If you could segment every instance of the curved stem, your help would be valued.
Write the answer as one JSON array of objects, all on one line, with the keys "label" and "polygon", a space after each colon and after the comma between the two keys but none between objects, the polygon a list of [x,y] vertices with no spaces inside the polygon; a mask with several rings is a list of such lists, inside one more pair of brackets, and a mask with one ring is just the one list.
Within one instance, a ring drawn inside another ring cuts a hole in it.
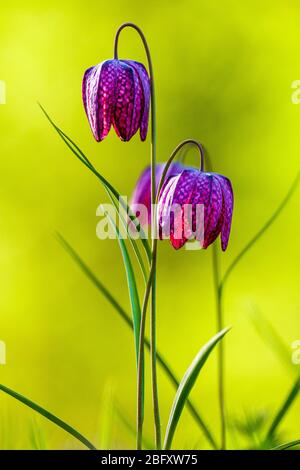
[{"label": "curved stem", "polygon": [[[142,375],[144,360],[144,350],[145,328],[147,308],[151,290],[154,292],[153,283],[155,287],[155,276],[157,253],[157,229],[156,210],[154,210],[152,216],[152,258],[149,275],[142,307],[141,318],[140,336],[139,349],[140,347],[138,366],[138,390],[141,390],[142,382]],[[203,170],[204,164],[204,150],[202,145],[197,141],[192,139],[188,139],[181,142],[173,151],[164,168],[158,187],[153,208],[156,208],[161,190],[168,170],[172,162],[181,148],[188,144],[195,144],[199,150],[201,162],[201,170]],[[155,340],[155,322],[152,315],[151,330],[150,348],[153,348],[152,353],[155,348],[155,342],[153,347],[153,340]],[[157,387],[156,376],[156,361],[152,361],[152,382],[156,388]],[[142,422],[138,421],[138,448],[140,448],[142,440]],[[138,407],[139,411],[138,416],[141,412],[141,395],[139,392],[138,397]],[[159,405],[154,400],[157,399],[157,395],[153,395],[153,402],[154,407]],[[161,447],[161,435],[156,436],[159,438],[160,442],[156,441],[159,446],[157,447]]]},{"label": "curved stem", "polygon": [[[221,434],[221,450],[225,450],[226,446],[226,428],[225,405],[225,360],[224,343],[220,342],[218,346],[218,388],[219,406],[220,412]],[[222,285],[220,279],[220,275],[219,262],[217,248],[214,243],[212,248],[213,264],[213,269],[216,298],[217,326],[217,331],[224,329],[224,324],[223,307],[222,303],[223,299],[223,292]]]},{"label": "curved stem", "polygon": [[159,197],[165,178],[170,167],[178,152],[186,145],[191,144],[195,145],[198,149],[200,154],[200,170],[204,172],[204,149],[203,145],[199,142],[193,139],[187,139],[178,144],[177,146],[173,151],[165,166],[158,186],[157,195],[155,200],[155,204],[159,203],[158,202]]},{"label": "curved stem", "polygon": [[[155,429],[156,445],[157,449],[161,449],[161,430],[159,409],[156,364],[156,282],[151,281],[156,278],[156,250],[154,238],[152,241],[151,273],[146,288],[144,301],[145,307],[142,312],[141,323],[141,329],[138,364],[137,407],[137,448],[141,450],[142,442],[143,420],[143,404],[144,400],[143,391],[143,383],[145,332],[146,313],[149,297],[151,291],[151,318],[150,316],[151,330],[150,346],[151,352],[152,394],[154,413]],[[156,199],[156,183],[155,178],[156,156],[156,117],[155,94],[153,66],[149,47],[145,37],[141,29],[133,23],[128,22],[121,25],[116,32],[114,47],[114,58],[118,60],[118,42],[121,31],[127,27],[135,29],[138,33],[143,43],[147,58],[149,71],[151,92],[150,96],[151,104],[151,201],[153,206]]]},{"label": "curved stem", "polygon": [[[182,152],[180,152],[180,154],[178,158],[178,162],[184,165],[185,163],[186,158],[189,152],[190,148],[188,145],[186,148],[182,148]],[[206,150],[205,152],[205,160],[207,171],[212,171],[209,169],[210,167],[208,164],[208,155]],[[202,166],[201,171],[203,171],[203,164],[201,164]],[[204,151],[203,147],[202,150],[203,151]],[[191,143],[190,144],[191,146]]]}]

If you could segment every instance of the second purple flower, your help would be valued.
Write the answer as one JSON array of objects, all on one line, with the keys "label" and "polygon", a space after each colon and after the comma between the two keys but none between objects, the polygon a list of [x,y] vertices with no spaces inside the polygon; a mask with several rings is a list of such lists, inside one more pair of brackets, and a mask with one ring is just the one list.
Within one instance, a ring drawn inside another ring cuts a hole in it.
[{"label": "second purple flower", "polygon": [[[228,244],[231,226],[233,207],[233,192],[230,180],[222,175],[215,173],[209,173],[193,169],[186,169],[178,175],[170,178],[160,194],[158,206],[158,225],[160,239],[169,238],[173,247],[177,249],[181,248],[188,240],[194,238],[202,242],[202,247],[205,249],[217,239],[218,235],[221,235],[221,242],[222,250],[225,251]],[[197,224],[197,208],[202,206],[204,210],[203,217],[204,226]],[[190,208],[190,212],[186,212],[186,208]]]}]

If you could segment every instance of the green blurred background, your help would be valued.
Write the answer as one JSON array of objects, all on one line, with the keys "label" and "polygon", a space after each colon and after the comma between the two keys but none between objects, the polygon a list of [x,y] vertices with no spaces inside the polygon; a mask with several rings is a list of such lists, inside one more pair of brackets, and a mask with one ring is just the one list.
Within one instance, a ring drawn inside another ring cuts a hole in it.
[{"label": "green blurred background", "polygon": [[[208,148],[215,169],[232,179],[235,192],[235,208],[231,239],[226,253],[221,256],[223,270],[274,210],[288,189],[299,168],[299,144],[300,107],[291,103],[291,83],[299,78],[300,10],[298,1],[210,1],[198,0],[148,1],[17,1],[1,2],[0,25],[0,79],[7,83],[7,104],[0,106],[1,197],[0,290],[0,339],[6,342],[8,364],[0,366],[1,382],[23,393],[72,424],[98,444],[118,448],[134,448],[134,437],[116,416],[110,430],[107,425],[110,396],[134,426],[136,389],[133,335],[116,313],[82,274],[55,239],[55,229],[64,235],[129,312],[129,305],[122,262],[117,242],[96,239],[96,207],[107,200],[104,191],[95,178],[77,161],[55,133],[37,106],[40,101],[56,122],[77,142],[103,174],[124,194],[130,195],[137,178],[149,159],[149,138],[142,144],[137,135],[128,143],[121,143],[113,132],[100,145],[94,141],[84,113],[81,98],[81,78],[86,68],[112,56],[115,30],[124,21],[134,21],[144,30],[152,52],[157,94],[158,160],[165,160],[179,140],[189,137],[200,139]],[[235,326],[226,340],[228,414],[236,417],[260,409],[273,410],[282,400],[294,379],[256,334],[248,318],[252,306],[258,306],[281,334],[287,346],[300,337],[299,246],[299,195],[298,191],[283,214],[241,263],[227,284],[225,301],[226,323]],[[180,377],[199,348],[216,330],[211,251],[174,251],[167,242],[159,244],[158,293],[158,345]],[[29,428],[40,428],[50,449],[79,447],[76,441],[14,400],[1,394],[0,399],[1,448],[31,448]],[[191,396],[216,434],[219,430],[217,399],[216,358],[213,354]],[[207,447],[205,440],[185,410],[173,444],[178,448]],[[145,62],[144,52],[135,31],[122,32],[119,48],[120,56]],[[158,382],[164,428],[175,391],[160,370]],[[285,423],[285,438],[298,438],[300,402],[291,410]],[[148,385],[145,433],[152,436],[152,408]],[[196,155],[191,152],[188,161],[196,163]]]}]

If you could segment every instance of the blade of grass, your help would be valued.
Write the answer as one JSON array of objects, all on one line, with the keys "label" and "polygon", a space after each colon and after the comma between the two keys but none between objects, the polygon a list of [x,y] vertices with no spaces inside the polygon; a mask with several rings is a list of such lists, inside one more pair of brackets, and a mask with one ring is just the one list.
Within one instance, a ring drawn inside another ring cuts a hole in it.
[{"label": "blade of grass", "polygon": [[[115,406],[115,411],[117,416],[120,421],[133,437],[135,438],[136,435],[136,431],[135,426],[133,426],[128,418],[126,417],[124,412],[116,405]],[[155,444],[148,438],[143,435],[142,444],[143,442],[143,448],[147,450],[154,450],[155,448]]]},{"label": "blade of grass", "polygon": [[239,262],[250,249],[276,220],[283,210],[291,198],[295,191],[299,183],[300,179],[300,170],[291,186],[286,195],[277,208],[268,220],[254,236],[245,246],[232,262],[223,276],[222,285],[224,285],[233,270]]},{"label": "blade of grass", "polygon": [[198,353],[187,370],[179,386],[174,399],[170,414],[165,437],[164,447],[165,451],[170,449],[175,432],[177,426],[186,401],[197,379],[200,372],[213,349],[229,330],[227,327],[214,336]]},{"label": "blade of grass", "polygon": [[286,367],[293,371],[293,373],[297,372],[297,377],[288,394],[279,408],[273,419],[264,441],[264,445],[267,445],[272,439],[278,427],[281,423],[297,397],[300,390],[300,385],[299,368],[292,363],[290,352],[277,332],[270,322],[267,319],[257,308],[253,308],[250,314],[250,318],[257,332],[268,345],[272,347],[272,352],[273,350]]},{"label": "blade of grass", "polygon": [[265,440],[266,443],[270,441],[273,437],[278,427],[281,423],[284,418],[298,395],[300,388],[300,378],[297,378],[286,398],[280,407],[274,418],[266,435]]},{"label": "blade of grass", "polygon": [[136,240],[131,237],[128,231],[128,225],[121,212],[119,209],[117,201],[121,204],[123,208],[129,215],[130,219],[134,222],[137,229],[140,233],[141,237],[140,239],[146,254],[149,264],[151,260],[151,250],[143,230],[140,226],[137,217],[132,212],[117,190],[99,173],[75,142],[62,131],[54,122],[43,107],[39,104],[42,111],[52,126],[67,146],[78,159],[98,178],[105,189],[121,220],[128,233],[130,242],[135,253],[143,275],[144,280],[146,283],[148,277],[142,256],[138,247]]},{"label": "blade of grass", "polygon": [[[223,319],[224,316],[223,307],[224,287],[230,275],[243,257],[254,245],[267,230],[275,221],[287,204],[298,186],[300,179],[300,170],[286,195],[277,208],[268,220],[240,252],[231,263],[225,272],[222,279],[220,278],[218,270],[219,258],[218,252],[214,245],[212,253],[215,284],[215,288],[217,304],[217,313],[219,326],[222,327]],[[224,375],[223,371],[224,367],[224,356],[223,347],[221,347],[219,353],[219,391],[222,426],[222,448],[225,448],[226,438],[225,413],[224,412],[225,407],[224,400]]]},{"label": "blade of grass", "polygon": [[290,448],[293,447],[300,445],[300,439],[292,441],[291,441],[280,445],[275,447],[272,449],[270,450],[285,450]]},{"label": "blade of grass", "polygon": [[[139,361],[140,341],[141,319],[141,311],[137,287],[136,284],[135,277],[130,258],[127,249],[126,245],[120,233],[118,228],[109,214],[109,213],[104,211],[108,220],[116,233],[123,258],[124,264],[125,269],[127,277],[128,289],[131,305],[132,316],[133,322],[133,329],[135,342],[136,354],[137,367],[137,371],[139,371]],[[144,391],[145,387],[144,382],[144,364],[142,364],[141,370],[140,381],[141,397],[140,395],[141,402],[140,407],[142,416],[144,416]]]},{"label": "blade of grass", "polygon": [[74,437],[88,448],[91,450],[96,450],[95,446],[87,439],[80,433],[71,426],[53,414],[48,411],[44,408],[22,395],[9,388],[2,384],[0,384],[0,390],[14,398],[25,405],[29,407],[47,419],[61,428]]},{"label": "blade of grass", "polygon": [[[117,301],[110,292],[86,264],[69,243],[65,240],[63,236],[57,233],[57,239],[64,249],[81,270],[97,289],[102,294],[118,313],[128,326],[133,330],[133,323],[129,315]],[[211,432],[198,411],[191,401],[188,399],[186,403],[187,407],[189,410],[195,421],[202,431],[213,448],[217,450],[217,444]],[[158,362],[176,389],[179,387],[179,381],[176,376],[159,351],[157,351],[157,358]],[[148,350],[150,350],[150,341],[145,337],[145,344]]]},{"label": "blade of grass", "polygon": [[134,272],[128,251],[124,240],[121,236],[119,230],[115,224],[113,220],[107,212],[105,212],[107,218],[114,230],[118,239],[119,244],[123,259],[126,274],[132,314],[136,353],[136,358],[138,361],[139,347],[140,326],[141,318],[141,311],[139,297]]}]

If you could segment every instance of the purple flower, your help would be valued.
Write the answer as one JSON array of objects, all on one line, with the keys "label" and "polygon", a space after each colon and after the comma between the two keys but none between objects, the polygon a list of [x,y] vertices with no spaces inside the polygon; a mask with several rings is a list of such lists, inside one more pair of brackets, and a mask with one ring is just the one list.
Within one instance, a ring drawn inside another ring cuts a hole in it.
[{"label": "purple flower", "polygon": [[82,88],[83,101],[86,113],[94,136],[97,141],[103,140],[109,132],[112,124],[118,136],[124,141],[129,141],[134,134],[140,129],[140,136],[142,141],[146,140],[148,125],[150,98],[150,80],[147,72],[144,66],[138,62],[127,60],[108,60],[88,69],[84,74]]},{"label": "purple flower", "polygon": [[[142,173],[138,180],[133,193],[130,203],[130,206],[133,210],[135,205],[143,205],[147,208],[147,213],[140,211],[140,214],[138,216],[142,227],[148,224],[150,224],[151,220],[151,169],[149,165]],[[169,178],[177,175],[183,171],[187,167],[178,162],[173,162],[170,166],[166,175],[164,186],[167,182]],[[156,165],[155,179],[156,181],[156,191],[158,190],[158,186],[166,163],[161,163]]]},{"label": "purple flower", "polygon": [[[225,251],[227,247],[230,233],[233,208],[233,193],[231,184],[228,178],[215,173],[208,173],[193,169],[188,169],[176,176],[171,177],[161,192],[159,199],[157,219],[160,239],[169,238],[173,247],[178,250],[185,244],[187,240],[194,239],[202,241],[202,247],[206,249],[221,233],[221,242],[222,250]],[[200,227],[197,208],[203,207],[204,213],[204,219]]]}]

